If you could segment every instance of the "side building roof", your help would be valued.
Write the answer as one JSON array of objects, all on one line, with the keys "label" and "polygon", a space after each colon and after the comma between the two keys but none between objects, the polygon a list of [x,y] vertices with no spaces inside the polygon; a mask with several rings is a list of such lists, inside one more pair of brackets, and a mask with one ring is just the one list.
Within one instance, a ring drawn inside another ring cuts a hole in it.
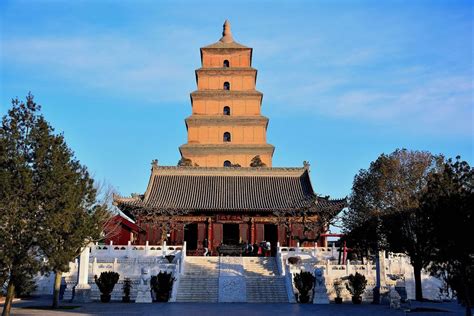
[{"label": "side building roof", "polygon": [[[141,211],[148,213],[152,211],[158,214],[162,211],[169,210],[196,211],[220,211],[269,212],[308,207],[309,201],[314,201],[315,195],[310,181],[308,168],[244,168],[222,167],[160,167],[154,164],[146,194],[129,197],[114,196],[114,202],[124,213],[132,215],[139,215]],[[339,200],[331,200],[323,198],[318,198],[318,202],[315,206],[315,211],[322,208],[333,208],[342,209],[346,203],[345,199]]]}]

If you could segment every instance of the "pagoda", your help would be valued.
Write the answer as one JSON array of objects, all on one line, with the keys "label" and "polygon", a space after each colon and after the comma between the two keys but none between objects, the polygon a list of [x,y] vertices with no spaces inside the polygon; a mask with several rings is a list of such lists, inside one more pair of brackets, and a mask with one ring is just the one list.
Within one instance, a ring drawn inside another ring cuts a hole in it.
[{"label": "pagoda", "polygon": [[271,167],[274,150],[274,146],[267,143],[266,133],[269,119],[261,115],[261,110],[263,94],[256,89],[257,70],[252,67],[252,49],[234,41],[231,31],[230,24],[226,19],[223,28],[222,38],[218,42],[201,48],[201,67],[195,71],[197,86],[197,90],[191,93],[192,115],[185,120],[188,134],[188,142],[180,147],[181,156],[191,160],[193,164],[204,167],[211,167],[234,166],[249,167],[252,159],[258,155],[265,165]]},{"label": "pagoda", "polygon": [[[186,241],[188,254],[203,254],[203,244],[205,239],[211,254],[215,254],[220,245],[240,245],[244,243],[256,244],[266,241],[270,242],[274,250],[278,243],[283,246],[296,246],[299,241],[304,245],[326,245],[325,233],[328,226],[317,224],[323,214],[337,214],[346,204],[345,199],[334,200],[319,197],[314,191],[309,176],[309,163],[304,163],[302,167],[280,168],[272,167],[274,147],[266,142],[266,133],[269,119],[261,115],[262,94],[256,90],[257,69],[252,68],[252,49],[234,41],[230,28],[230,24],[227,20],[224,25],[223,36],[218,42],[201,48],[201,58],[202,68],[196,70],[197,90],[191,93],[192,115],[185,120],[188,133],[188,142],[179,148],[182,158],[178,166],[159,166],[157,160],[152,161],[150,181],[144,194],[137,194],[130,197],[114,196],[114,204],[127,215],[146,233],[136,242],[156,244],[166,240],[168,244],[179,245]],[[308,221],[315,225],[308,231]]]}]

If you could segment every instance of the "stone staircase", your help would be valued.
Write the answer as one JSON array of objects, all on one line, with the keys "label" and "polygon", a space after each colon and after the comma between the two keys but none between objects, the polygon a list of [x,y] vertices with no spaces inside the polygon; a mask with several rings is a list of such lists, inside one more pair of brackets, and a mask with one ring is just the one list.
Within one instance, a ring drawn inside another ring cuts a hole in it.
[{"label": "stone staircase", "polygon": [[[219,281],[220,269],[229,264],[227,263],[222,267],[220,261],[223,260],[229,261],[230,257],[221,258],[217,257],[186,257],[185,272],[181,277],[179,282],[176,301],[179,302],[219,302]],[[246,301],[249,303],[269,303],[288,302],[288,298],[286,290],[284,277],[278,274],[275,258],[271,257],[266,258],[260,257],[238,257],[242,268],[234,270],[243,272],[243,277],[245,278],[246,294]]]},{"label": "stone staircase", "polygon": [[271,257],[244,257],[243,262],[245,274],[246,277],[254,277],[269,276],[273,276],[278,275],[275,258]]},{"label": "stone staircase", "polygon": [[247,297],[247,303],[269,303],[288,302],[288,298],[286,290],[284,277],[278,275],[278,270],[276,264],[275,258],[271,257],[244,257],[244,272],[246,277]]},{"label": "stone staircase", "polygon": [[285,281],[283,276],[263,276],[259,277],[246,277],[247,294],[247,303],[288,303],[288,298],[285,285]]},{"label": "stone staircase", "polygon": [[186,257],[185,273],[181,277],[179,282],[176,300],[178,302],[218,302],[218,287],[219,265],[219,257]]}]

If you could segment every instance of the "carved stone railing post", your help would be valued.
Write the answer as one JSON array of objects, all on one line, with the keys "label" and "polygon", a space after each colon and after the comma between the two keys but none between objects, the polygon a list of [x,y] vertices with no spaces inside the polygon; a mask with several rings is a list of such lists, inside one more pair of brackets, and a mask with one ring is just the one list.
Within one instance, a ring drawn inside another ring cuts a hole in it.
[{"label": "carved stone railing post", "polygon": [[184,241],[181,253],[180,264],[181,262],[180,269],[180,273],[183,274],[185,273],[185,262],[187,249],[187,245],[186,241]]},{"label": "carved stone railing post", "polygon": [[92,267],[92,274],[93,276],[97,274],[99,272],[97,272],[98,270],[97,257],[94,257]]},{"label": "carved stone railing post", "polygon": [[289,303],[296,303],[296,301],[293,286],[293,274],[292,274],[288,264],[286,262],[283,269],[285,270],[285,285],[288,299]]},{"label": "carved stone railing post", "polygon": [[282,260],[282,256],[281,251],[280,242],[277,242],[277,247],[276,260],[278,271],[279,274],[284,276],[285,275],[285,271],[283,267]]},{"label": "carved stone railing post", "polygon": [[169,302],[176,302],[176,299],[179,285],[181,276],[181,269],[180,260],[177,260],[176,262],[176,266],[173,275],[175,279],[175,280],[173,283],[173,285],[170,300],[169,298]]}]

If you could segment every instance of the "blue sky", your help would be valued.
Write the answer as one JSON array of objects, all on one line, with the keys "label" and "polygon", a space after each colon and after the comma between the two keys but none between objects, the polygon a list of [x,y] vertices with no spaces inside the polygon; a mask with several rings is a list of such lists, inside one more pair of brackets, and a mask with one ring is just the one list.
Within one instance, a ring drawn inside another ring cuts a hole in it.
[{"label": "blue sky", "polygon": [[276,146],[273,166],[301,166],[304,159],[311,163],[313,187],[319,193],[339,198],[349,194],[354,175],[382,153],[389,153],[398,148],[425,150],[453,157],[459,154],[473,165],[473,6],[471,1],[201,1],[4,1],[0,3],[0,114],[5,115],[12,97],[23,98],[30,90],[42,106],[44,114],[58,132],[62,132],[82,163],[87,165],[97,180],[106,181],[124,195],[145,191],[152,159],[159,159],[160,165],[175,165],[179,159],[178,146],[186,142],[184,119],[191,114],[189,93],[196,88],[194,70],[200,67],[199,48],[219,40],[224,19],[230,19],[234,36],[238,42],[254,48],[253,66],[258,69],[257,89],[264,93],[262,113],[269,117],[268,141]]}]

